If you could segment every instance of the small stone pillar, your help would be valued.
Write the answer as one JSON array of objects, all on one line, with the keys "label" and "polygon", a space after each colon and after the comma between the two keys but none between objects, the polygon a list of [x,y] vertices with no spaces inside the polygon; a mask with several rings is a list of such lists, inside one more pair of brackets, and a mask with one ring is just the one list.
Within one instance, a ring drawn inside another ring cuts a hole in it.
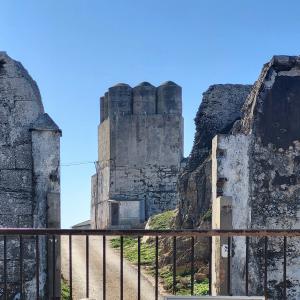
[{"label": "small stone pillar", "polygon": [[[228,250],[228,237],[223,237],[216,236],[212,238],[212,296],[224,295],[228,295],[228,258],[230,254]],[[221,196],[214,199],[212,205],[212,229],[232,230],[232,201],[231,197],[225,197]]]},{"label": "small stone pillar", "polygon": [[[51,118],[46,113],[42,115],[31,125],[33,166],[34,194],[34,205],[35,209],[34,228],[60,228],[60,143],[61,131]],[[56,247],[53,247],[53,241],[52,237],[47,238],[45,237],[40,237],[40,287],[48,291],[48,295],[40,295],[41,299],[58,299],[60,296],[60,238],[56,237],[54,242]],[[53,284],[53,266],[55,260],[55,284]],[[53,257],[53,249],[55,249],[55,257]]]}]

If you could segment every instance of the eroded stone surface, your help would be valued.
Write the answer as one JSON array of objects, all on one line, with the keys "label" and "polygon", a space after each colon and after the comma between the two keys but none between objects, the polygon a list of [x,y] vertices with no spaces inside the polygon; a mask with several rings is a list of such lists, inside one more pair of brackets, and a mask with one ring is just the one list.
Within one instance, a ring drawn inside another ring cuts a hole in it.
[{"label": "eroded stone surface", "polygon": [[[216,137],[217,144],[213,157],[213,201],[219,195],[232,198],[232,228],[237,229],[299,229],[300,183],[299,179],[300,169],[299,161],[300,153],[300,124],[299,120],[300,104],[300,57],[276,56],[265,65],[244,106],[242,119],[235,124],[231,135]],[[268,299],[283,299],[283,240],[279,238],[268,238],[268,259]],[[265,263],[264,256],[264,239],[252,238],[250,242],[249,255],[249,292],[253,295],[263,294],[264,272]],[[232,273],[231,290],[234,295],[241,295],[245,293],[245,259],[246,247],[244,238],[234,238],[232,246]],[[300,262],[299,240],[291,237],[288,241],[287,252],[287,287],[288,299],[299,299],[300,295],[299,279],[300,275],[298,266]]]},{"label": "eroded stone surface", "polygon": [[179,213],[177,219],[178,226],[190,228],[194,228],[200,225],[202,216],[207,212],[211,204],[211,160],[210,156],[211,150],[211,143],[214,136],[219,133],[228,133],[236,120],[240,118],[242,114],[241,109],[251,89],[251,85],[227,84],[222,85],[213,85],[203,94],[203,98],[195,119],[196,131],[193,148],[186,165],[179,177],[178,184],[179,196],[180,200],[179,207]]},{"label": "eroded stone surface", "polygon": [[[13,60],[4,52],[0,52],[0,227],[19,227],[23,228],[42,227],[47,227],[47,194],[54,190],[59,193],[59,143],[60,129],[49,127],[49,116],[44,111],[39,90],[36,84],[21,64]],[[7,238],[7,250],[8,259],[7,263],[9,299],[19,299],[20,294],[19,255],[20,251],[18,238]],[[25,237],[23,243],[24,275],[24,290],[26,299],[35,299],[35,240]],[[46,292],[47,269],[45,242],[40,240],[40,281],[41,299],[48,299]],[[3,282],[3,241],[0,240],[0,286]],[[41,129],[41,119],[47,119],[46,125]],[[3,297],[3,289],[0,289],[0,297]]]}]

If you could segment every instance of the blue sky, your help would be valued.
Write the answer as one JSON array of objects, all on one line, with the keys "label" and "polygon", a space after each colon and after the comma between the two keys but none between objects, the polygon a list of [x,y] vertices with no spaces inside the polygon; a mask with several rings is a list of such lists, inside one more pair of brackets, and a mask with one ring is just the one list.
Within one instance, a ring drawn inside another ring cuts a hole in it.
[{"label": "blue sky", "polygon": [[[66,164],[74,162],[87,162],[97,160],[97,126],[99,122],[99,97],[112,85],[119,82],[125,82],[133,86],[145,80],[157,85],[169,79],[183,86],[183,103],[185,123],[185,154],[188,155],[192,145],[194,133],[194,117],[201,100],[201,94],[213,83],[253,83],[257,78],[263,64],[275,54],[297,55],[300,51],[300,1],[260,0],[113,0],[25,0],[1,0],[0,35],[0,49],[7,51],[9,55],[22,62],[39,85],[46,110],[64,131],[61,143],[61,163]],[[96,171],[92,163],[75,166],[63,166],[61,170],[62,198],[62,226],[66,227],[89,218],[90,204],[90,177]]]}]

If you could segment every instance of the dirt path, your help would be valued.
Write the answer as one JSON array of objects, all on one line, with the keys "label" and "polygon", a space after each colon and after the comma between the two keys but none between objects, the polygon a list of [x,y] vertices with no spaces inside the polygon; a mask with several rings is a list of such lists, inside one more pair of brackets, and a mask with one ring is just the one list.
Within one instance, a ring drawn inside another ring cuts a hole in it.
[{"label": "dirt path", "polygon": [[[86,266],[85,237],[77,236],[72,237],[72,251],[73,261],[72,265],[73,279],[73,299],[78,300],[86,297]],[[90,236],[89,241],[90,250],[89,269],[89,295],[90,299],[102,300],[102,283],[103,279],[102,274],[102,237],[96,237]],[[106,255],[106,300],[120,300],[120,257],[114,250],[109,247],[109,241],[107,241]],[[137,299],[137,273],[136,269],[124,260],[124,300],[133,300]],[[69,280],[68,246],[69,242],[68,237],[64,236],[61,241],[62,255],[62,272],[65,279]],[[141,300],[154,300],[154,289],[151,283],[143,276],[141,276]],[[163,300],[161,296],[159,300]]]}]

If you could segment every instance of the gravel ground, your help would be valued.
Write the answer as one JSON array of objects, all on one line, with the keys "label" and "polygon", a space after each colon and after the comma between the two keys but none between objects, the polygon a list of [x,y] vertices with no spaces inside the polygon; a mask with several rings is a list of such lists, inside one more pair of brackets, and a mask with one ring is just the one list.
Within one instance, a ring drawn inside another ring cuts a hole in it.
[{"label": "gravel ground", "polygon": [[[86,298],[86,262],[85,237],[79,236],[72,236],[72,253],[73,261],[72,265],[73,299],[76,300]],[[89,255],[90,256],[89,263],[89,299],[102,300],[102,283],[103,279],[102,274],[102,237],[97,237],[89,236],[89,243],[90,248]],[[106,256],[106,300],[120,300],[120,258],[118,253],[109,246],[109,241],[107,241]],[[133,300],[137,299],[137,270],[124,259],[124,300]],[[64,236],[61,241],[62,267],[62,272],[65,279],[69,280],[68,237]],[[146,277],[142,274],[141,279],[141,300],[155,300],[154,287]],[[159,300],[163,300],[161,296]]]}]

